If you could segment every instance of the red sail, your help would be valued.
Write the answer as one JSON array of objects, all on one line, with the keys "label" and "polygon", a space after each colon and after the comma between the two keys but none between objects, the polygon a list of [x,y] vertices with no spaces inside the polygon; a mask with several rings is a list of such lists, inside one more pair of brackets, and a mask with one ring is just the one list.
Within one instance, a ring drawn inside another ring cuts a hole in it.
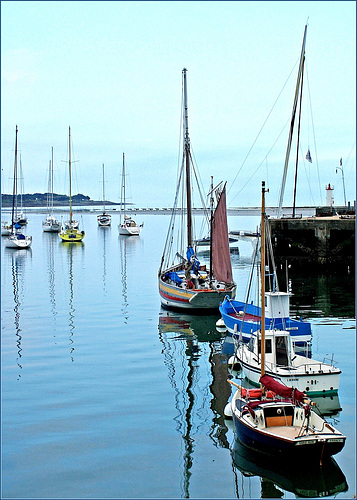
[{"label": "red sail", "polygon": [[301,402],[305,397],[304,393],[303,393],[297,389],[290,387],[285,386],[270,376],[265,373],[260,379],[261,384],[267,389],[274,391],[277,394],[283,397],[287,398],[291,398]]},{"label": "red sail", "polygon": [[212,256],[213,274],[216,279],[225,283],[232,283],[233,281],[232,269],[230,257],[226,206],[226,184],[223,189],[215,211],[212,226],[212,232],[211,236],[212,242]]}]

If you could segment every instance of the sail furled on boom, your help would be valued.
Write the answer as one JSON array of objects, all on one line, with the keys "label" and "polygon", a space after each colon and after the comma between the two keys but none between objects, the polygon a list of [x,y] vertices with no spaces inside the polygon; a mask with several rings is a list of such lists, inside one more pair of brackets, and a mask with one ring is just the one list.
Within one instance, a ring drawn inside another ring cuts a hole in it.
[{"label": "sail furled on boom", "polygon": [[211,236],[212,242],[212,260],[214,277],[219,281],[226,283],[233,283],[233,278],[232,269],[230,256],[229,243],[227,218],[226,201],[226,184],[225,184],[221,193],[219,199],[214,215],[212,225],[212,232]]}]

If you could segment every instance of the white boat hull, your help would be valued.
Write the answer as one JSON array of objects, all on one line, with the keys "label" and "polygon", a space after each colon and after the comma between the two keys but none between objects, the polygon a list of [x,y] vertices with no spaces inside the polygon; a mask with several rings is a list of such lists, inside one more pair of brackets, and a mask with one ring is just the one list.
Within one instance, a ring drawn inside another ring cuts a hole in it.
[{"label": "white boat hull", "polygon": [[111,216],[109,215],[99,215],[101,216],[97,216],[98,225],[102,227],[106,227],[111,225]]},{"label": "white boat hull", "polygon": [[133,226],[129,226],[125,224],[120,224],[118,227],[120,235],[131,236],[139,235],[142,229],[142,225],[138,226],[137,225]]},{"label": "white boat hull", "polygon": [[65,223],[65,229],[78,229],[79,227],[79,221],[73,220],[71,221],[73,222],[67,221]]},{"label": "white boat hull", "polygon": [[[290,366],[273,366],[266,362],[265,373],[271,376],[275,379],[288,386],[292,386],[305,393],[311,395],[334,394],[338,393],[340,375],[341,371],[332,366],[303,356],[296,355]],[[242,368],[245,377],[256,386],[260,385],[259,381],[261,374],[261,368],[260,364],[256,359],[256,355],[251,352],[246,345],[241,345],[237,350],[236,357]]]},{"label": "white boat hull", "polygon": [[5,242],[5,247],[9,248],[20,249],[28,248],[31,246],[32,242],[32,237],[25,237],[20,239],[15,235],[11,236],[9,236],[9,237]]},{"label": "white boat hull", "polygon": [[54,218],[52,219],[48,218],[42,223],[43,231],[46,232],[60,232],[61,228],[61,223],[55,219]]}]

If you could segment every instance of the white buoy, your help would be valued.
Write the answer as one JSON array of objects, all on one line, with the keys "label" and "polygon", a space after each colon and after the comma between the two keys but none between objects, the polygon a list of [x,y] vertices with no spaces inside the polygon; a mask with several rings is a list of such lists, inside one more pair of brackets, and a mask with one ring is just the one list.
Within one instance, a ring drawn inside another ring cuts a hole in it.
[{"label": "white buoy", "polygon": [[231,404],[229,401],[225,407],[224,411],[224,415],[226,419],[233,419]]},{"label": "white buoy", "polygon": [[216,329],[221,332],[223,332],[227,330],[226,326],[222,318],[221,317],[218,321],[217,319],[216,325]]}]

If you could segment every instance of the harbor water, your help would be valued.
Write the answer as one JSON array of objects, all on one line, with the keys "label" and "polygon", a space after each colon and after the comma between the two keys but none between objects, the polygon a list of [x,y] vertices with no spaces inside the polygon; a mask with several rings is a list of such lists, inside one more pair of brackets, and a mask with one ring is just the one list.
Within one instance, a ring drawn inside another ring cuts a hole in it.
[{"label": "harbor water", "polygon": [[[192,315],[164,311],[160,306],[157,275],[170,217],[166,215],[142,214],[136,217],[138,223],[145,222],[140,237],[123,237],[118,234],[119,214],[113,214],[110,228],[97,226],[96,213],[84,211],[79,218],[81,228],[87,232],[82,244],[62,243],[58,234],[42,233],[43,214],[34,211],[24,232],[34,237],[30,250],[7,250],[2,236],[1,262],[2,320],[2,498],[272,498],[320,497],[351,498],[355,496],[356,333],[355,324],[355,274],[306,274],[289,270],[292,312],[312,322],[312,357],[322,360],[333,357],[342,372],[338,396],[317,401],[328,420],[347,436],[345,448],[326,467],[316,471],[307,470],[305,465],[280,468],[270,459],[254,454],[236,442],[232,423],[224,419],[224,408],[232,393],[228,378],[229,339],[215,328],[220,314]],[[241,240],[238,253],[231,254],[238,299],[244,299],[250,272],[253,245]],[[229,229],[255,230],[258,218],[229,216]]]}]

